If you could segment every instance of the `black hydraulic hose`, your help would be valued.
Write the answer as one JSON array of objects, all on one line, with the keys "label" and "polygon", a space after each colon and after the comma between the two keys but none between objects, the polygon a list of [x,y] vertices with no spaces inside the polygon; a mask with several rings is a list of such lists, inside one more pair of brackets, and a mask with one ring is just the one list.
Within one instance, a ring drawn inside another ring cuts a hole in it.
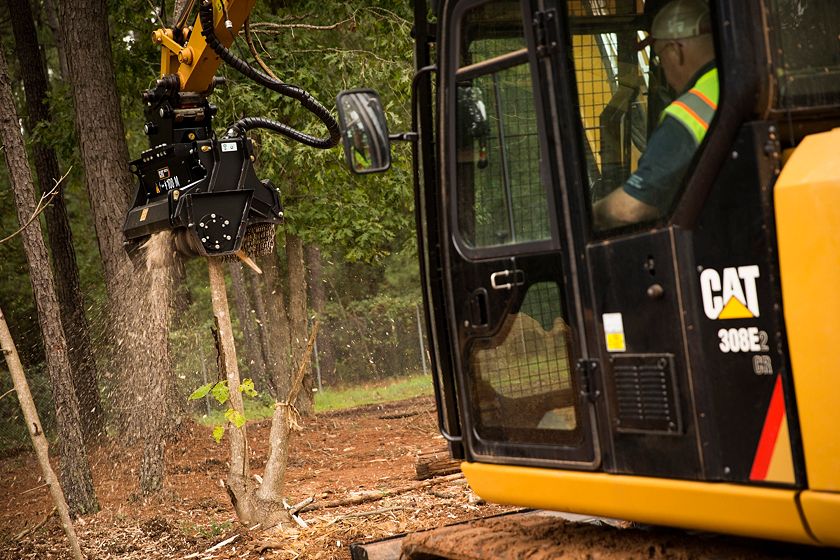
[{"label": "black hydraulic hose", "polygon": [[207,43],[223,61],[247,77],[282,95],[298,100],[302,106],[315,115],[328,129],[330,137],[320,138],[306,134],[282,123],[268,119],[256,117],[243,118],[230,127],[233,132],[239,134],[253,128],[266,128],[280,133],[294,140],[316,148],[326,149],[335,146],[341,137],[338,124],[329,111],[307,92],[299,87],[283,83],[250,66],[247,62],[237,57],[216,39],[214,30],[212,2],[204,0],[199,9],[199,16],[202,27],[202,33]]},{"label": "black hydraulic hose", "polygon": [[332,139],[328,139],[317,138],[299,131],[285,124],[278,121],[261,117],[247,117],[239,120],[230,127],[228,132],[228,136],[241,136],[248,130],[256,128],[261,128],[268,129],[281,134],[298,142],[317,148],[329,148],[335,145],[337,141],[330,143]]}]

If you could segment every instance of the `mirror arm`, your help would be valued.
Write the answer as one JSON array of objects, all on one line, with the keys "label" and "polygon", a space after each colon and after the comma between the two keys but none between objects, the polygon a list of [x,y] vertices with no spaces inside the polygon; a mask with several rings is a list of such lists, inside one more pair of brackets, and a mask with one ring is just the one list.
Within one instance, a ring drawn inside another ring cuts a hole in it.
[{"label": "mirror arm", "polygon": [[406,132],[402,133],[394,134],[388,136],[389,141],[398,141],[415,142],[419,140],[419,134],[416,132]]}]

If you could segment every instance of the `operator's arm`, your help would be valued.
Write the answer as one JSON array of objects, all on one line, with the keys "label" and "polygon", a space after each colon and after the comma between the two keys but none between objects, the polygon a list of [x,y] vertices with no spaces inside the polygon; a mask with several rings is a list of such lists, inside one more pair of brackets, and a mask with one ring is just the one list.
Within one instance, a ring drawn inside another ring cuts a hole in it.
[{"label": "operator's arm", "polygon": [[621,226],[651,220],[667,212],[697,149],[697,143],[685,127],[672,117],[666,117],[650,138],[647,149],[639,162],[639,167],[627,180],[624,185],[593,205],[593,221],[596,230]]}]

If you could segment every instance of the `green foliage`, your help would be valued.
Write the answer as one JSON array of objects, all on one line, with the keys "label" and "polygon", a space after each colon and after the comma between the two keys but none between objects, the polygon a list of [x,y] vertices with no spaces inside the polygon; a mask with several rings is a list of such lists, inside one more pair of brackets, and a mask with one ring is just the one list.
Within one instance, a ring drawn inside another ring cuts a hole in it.
[{"label": "green foliage", "polygon": [[213,538],[227,533],[233,526],[232,522],[228,521],[220,522],[213,520],[206,526],[200,525],[190,522],[182,522],[179,527],[180,531],[185,535],[189,537]]},{"label": "green foliage", "polygon": [[421,396],[433,395],[432,379],[427,375],[416,374],[408,376],[376,383],[369,383],[337,389],[326,389],[315,394],[315,412],[323,412],[355,407],[369,404],[391,402]]},{"label": "green foliage", "polygon": [[188,400],[197,400],[205,397],[210,391],[214,386],[216,384],[211,382],[204,385],[195,390],[188,398]]},{"label": "green foliage", "polygon": [[[352,175],[344,166],[341,146],[328,150],[317,150],[293,142],[282,136],[263,131],[250,134],[259,145],[258,174],[273,180],[281,189],[286,218],[284,230],[300,236],[305,242],[340,250],[344,260],[373,262],[412,242],[412,196],[409,152],[406,146],[396,145],[394,167],[386,174],[370,177]],[[259,5],[252,17],[253,22],[269,22],[283,26],[293,21],[296,14],[308,14],[306,24],[336,27],[327,30],[281,28],[277,33],[254,24],[254,37],[262,49],[261,56],[274,68],[280,79],[303,87],[326,106],[332,108],[338,90],[365,86],[381,91],[392,131],[405,130],[409,123],[409,96],[412,73],[409,5],[359,5],[310,1],[297,3],[270,13]],[[310,134],[324,136],[325,128],[293,101],[279,96],[225,68],[220,71],[232,81],[226,90],[215,94],[220,111],[215,122],[226,125],[243,116],[262,115],[282,121]],[[241,37],[236,42],[246,51]]]},{"label": "green foliage", "polygon": [[[187,399],[191,401],[203,399],[210,395],[221,405],[228,403],[230,396],[230,392],[227,380],[207,383],[194,390]],[[245,424],[247,420],[246,416],[242,414],[229,405],[223,414],[224,420],[232,424],[238,429],[242,428]],[[239,392],[250,398],[258,397],[258,393],[255,388],[253,380],[249,378],[244,378],[239,387]],[[219,444],[225,432],[225,425],[219,421],[214,419],[212,436]]]},{"label": "green foliage", "polygon": [[216,400],[220,404],[225,404],[228,400],[230,395],[228,386],[226,381],[220,381],[213,386],[211,390],[211,394]]},{"label": "green foliage", "polygon": [[[286,231],[322,248],[325,260],[324,279],[330,301],[321,335],[333,337],[342,374],[335,380],[350,380],[402,372],[408,363],[417,364],[417,358],[394,345],[416,340],[415,305],[419,302],[409,144],[400,142],[392,147],[394,162],[389,173],[357,177],[344,168],[342,149],[316,150],[263,130],[250,133],[258,147],[257,175],[272,180],[281,190],[287,221],[278,234],[281,250]],[[412,75],[411,3],[371,1],[360,4],[304,0],[297,2],[258,2],[251,18],[260,55],[284,81],[301,86],[334,112],[334,99],[339,90],[366,86],[380,91],[392,133],[406,131],[410,124],[409,98]],[[50,75],[52,123],[25,131],[28,146],[37,140],[56,148],[62,172],[73,167],[63,186],[85,300],[100,368],[104,405],[113,411],[122,397],[109,392],[114,376],[110,355],[116,342],[105,338],[109,324],[99,251],[84,179],[75,124],[72,93],[61,73],[54,39],[42,13],[36,17],[39,38]],[[216,376],[214,342],[210,333],[213,323],[205,260],[196,258],[186,263],[186,275],[178,289],[176,319],[169,336],[177,392],[191,396],[194,406],[216,407],[219,399],[228,403],[227,384],[207,383]],[[147,148],[141,93],[158,78],[160,53],[148,38],[157,25],[145,0],[108,1],[112,57],[130,160]],[[32,383],[43,390],[36,397],[42,417],[52,410],[39,329],[24,255],[19,239],[0,245],[0,304],[13,331]],[[230,81],[210,99],[220,109],[215,121],[218,132],[241,116],[268,116],[320,137],[325,128],[295,102],[271,92],[223,65],[218,72]],[[8,55],[17,109],[23,115],[26,106],[11,32],[6,21],[0,23],[0,45]],[[4,165],[0,171],[0,237],[17,228],[17,218]],[[273,409],[245,379],[239,389],[246,398],[246,419],[270,416]],[[0,426],[0,439],[14,431],[15,400],[9,397],[0,401],[0,416],[10,420]],[[235,53],[255,64],[241,36],[232,47]],[[216,437],[224,436],[224,409],[215,414]],[[256,25],[259,21],[285,25],[276,32]],[[330,27],[322,30],[289,27],[300,23]],[[240,370],[256,377],[245,361],[240,351]],[[241,349],[242,329],[234,322],[234,334]],[[114,115],[88,115],[89,119],[114,119]],[[101,72],[112,72],[104,59]],[[355,317],[365,324],[360,332]]]},{"label": "green foliage", "polygon": [[233,408],[229,408],[225,413],[225,418],[232,424],[237,428],[242,428],[246,421],[245,417],[240,413]]},{"label": "green foliage", "polygon": [[259,395],[255,389],[253,380],[249,378],[244,378],[241,382],[239,389],[239,391],[249,397],[256,397]]}]

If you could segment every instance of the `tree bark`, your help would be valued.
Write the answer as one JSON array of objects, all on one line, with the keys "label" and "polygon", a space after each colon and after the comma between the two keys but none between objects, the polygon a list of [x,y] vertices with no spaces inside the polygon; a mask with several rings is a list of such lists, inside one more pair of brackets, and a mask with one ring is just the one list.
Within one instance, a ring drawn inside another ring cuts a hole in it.
[{"label": "tree bark", "polygon": [[51,31],[59,59],[59,66],[61,75],[65,80],[69,79],[70,73],[66,49],[64,45],[64,41],[59,22],[57,9],[54,0],[44,0],[44,7],[47,19],[47,23]]},{"label": "tree bark", "polygon": [[[59,309],[47,250],[37,220],[32,222],[21,232],[30,272],[30,279],[44,343],[47,368],[51,383],[59,436],[58,440],[61,459],[61,482],[66,491],[72,514],[94,513],[99,509],[95,494],[81,430],[79,407],[72,381],[66,340],[59,318]],[[35,195],[32,177],[18,123],[5,56],[0,50],[0,135],[5,148],[5,156],[12,182],[18,218],[22,226],[27,223],[35,212]]]},{"label": "tree bark", "polygon": [[[230,407],[244,417],[244,408],[242,396],[239,390],[240,380],[237,358],[231,323],[225,283],[223,264],[220,258],[210,257],[208,261],[209,280],[214,317],[218,334],[218,340],[220,372],[228,382]],[[253,483],[251,479],[248,459],[246,425],[240,428],[230,425],[227,431],[231,450],[230,468],[226,487],[239,519],[245,525],[251,525],[257,517],[253,496]]]},{"label": "tree bark", "polygon": [[[83,300],[76,257],[72,242],[72,235],[63,194],[60,190],[45,212],[48,236],[52,257],[62,324],[71,343],[68,349],[75,390],[81,411],[82,431],[88,444],[104,431],[104,416],[100,401],[97,372]],[[49,87],[43,57],[40,51],[32,11],[28,0],[7,0],[27,102],[29,131],[33,131],[38,124],[51,122],[51,116],[47,102]],[[50,191],[61,175],[56,152],[51,148],[39,142],[32,147],[34,164],[42,194]]]},{"label": "tree bark", "polygon": [[[307,308],[307,292],[306,273],[303,244],[301,239],[287,232],[286,239],[286,250],[289,284],[289,322],[292,371],[296,371],[307,358],[304,354],[309,330]],[[294,404],[302,415],[307,416],[312,415],[314,410],[313,374],[309,371],[304,375],[301,393]]]},{"label": "tree bark", "polygon": [[261,337],[257,329],[253,318],[243,275],[242,265],[238,262],[231,262],[228,266],[231,278],[231,288],[233,292],[236,311],[245,344],[246,359],[248,363],[248,371],[254,381],[262,384],[261,391],[267,384],[265,364],[261,342]]},{"label": "tree bark", "polygon": [[324,316],[326,304],[326,296],[325,281],[323,277],[323,267],[320,249],[315,245],[307,245],[306,250],[306,259],[309,276],[308,282],[310,293],[310,302],[317,319],[321,321],[322,328],[317,340],[318,360],[322,378],[333,379],[335,367],[335,353],[332,342],[324,325]]},{"label": "tree bark", "polygon": [[424,480],[438,476],[454,474],[460,471],[460,461],[452,460],[448,448],[442,448],[437,450],[424,452],[418,454],[415,460],[415,478],[418,480]]},{"label": "tree bark", "polygon": [[152,359],[161,369],[149,367],[149,359],[156,350],[147,344],[146,334],[152,332],[166,333],[169,325],[149,323],[148,317],[166,317],[165,313],[149,311],[161,303],[151,298],[143,278],[136,278],[142,266],[136,267],[123,248],[123,235],[121,228],[133,189],[133,181],[128,170],[128,156],[110,46],[106,0],[58,0],[60,22],[70,70],[70,79],[75,107],[75,119],[93,220],[103,267],[108,298],[111,332],[116,358],[110,371],[103,374],[106,378],[115,377],[122,400],[118,405],[119,428],[126,443],[142,440],[149,414],[176,407],[152,407],[142,396],[143,388],[156,382],[157,376],[170,376],[170,367]]},{"label": "tree bark", "polygon": [[285,296],[278,280],[279,273],[278,257],[276,247],[274,252],[259,259],[263,272],[261,281],[254,284],[254,292],[260,292],[264,307],[263,333],[264,337],[266,354],[266,367],[271,376],[276,400],[285,400],[291,387],[291,379],[293,371],[289,338],[289,323]]},{"label": "tree bark", "polygon": [[48,441],[44,434],[37,410],[17,352],[11,335],[1,309],[0,310],[0,347],[5,355],[6,362],[13,381],[14,386],[42,472],[60,519],[62,527],[67,535],[70,546],[71,552],[75,560],[84,560],[70,515],[68,506],[64,494],[49,460]]},{"label": "tree bark", "polygon": [[143,454],[139,476],[141,495],[151,495],[162,489],[164,477],[164,451],[171,413],[171,376],[167,374],[171,363],[169,350],[168,329],[171,320],[173,292],[172,272],[176,256],[170,230],[153,234],[143,247],[146,253],[146,281],[140,284],[141,288],[148,289],[149,298],[156,303],[144,314],[144,318],[151,326],[164,328],[153,328],[145,333],[146,343],[155,351],[148,353],[147,367],[153,372],[148,378],[148,383],[142,394],[145,401],[151,404],[151,413],[147,414],[143,434]]}]

